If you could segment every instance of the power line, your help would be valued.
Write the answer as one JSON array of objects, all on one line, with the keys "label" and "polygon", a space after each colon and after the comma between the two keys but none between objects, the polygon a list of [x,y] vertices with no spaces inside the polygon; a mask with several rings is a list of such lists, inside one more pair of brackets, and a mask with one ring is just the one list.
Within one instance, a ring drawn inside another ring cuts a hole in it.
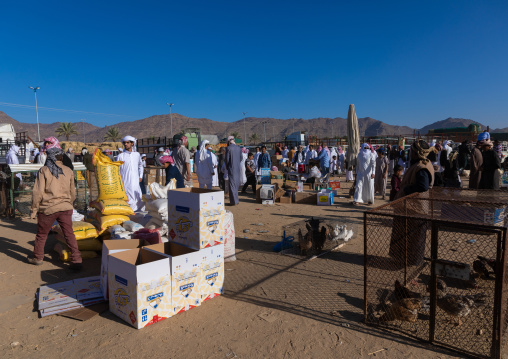
[{"label": "power line", "polygon": [[[116,114],[100,113],[84,111],[76,110],[72,110],[53,108],[43,107],[39,106],[38,109],[42,109],[50,111],[60,112],[75,113],[89,114],[96,115],[102,115],[107,116],[120,117],[135,118],[135,116],[130,116],[126,115]],[[16,104],[10,103],[0,102],[0,105],[9,107],[20,108],[35,109],[35,106],[30,105]]]}]

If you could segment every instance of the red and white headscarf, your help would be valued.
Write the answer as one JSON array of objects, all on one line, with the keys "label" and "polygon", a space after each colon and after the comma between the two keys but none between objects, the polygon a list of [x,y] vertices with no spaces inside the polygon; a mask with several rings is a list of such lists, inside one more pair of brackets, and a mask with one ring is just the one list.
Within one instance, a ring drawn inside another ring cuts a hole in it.
[{"label": "red and white headscarf", "polygon": [[47,151],[48,149],[55,148],[61,148],[60,144],[59,146],[59,141],[57,138],[53,137],[49,137],[44,139],[44,143],[49,142],[49,144],[45,145],[45,150]]}]

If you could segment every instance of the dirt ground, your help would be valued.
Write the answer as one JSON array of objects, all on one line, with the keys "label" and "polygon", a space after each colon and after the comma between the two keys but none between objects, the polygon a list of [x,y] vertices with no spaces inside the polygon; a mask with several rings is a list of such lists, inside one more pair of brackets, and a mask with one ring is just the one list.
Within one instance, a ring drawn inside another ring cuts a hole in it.
[{"label": "dirt ground", "polygon": [[[55,240],[50,237],[46,246],[46,257],[43,266],[27,265],[25,258],[31,253],[36,227],[35,221],[25,219],[1,220],[0,249],[0,283],[2,290],[0,297],[0,356],[4,358],[45,357],[68,358],[123,358],[127,357],[214,358],[448,358],[461,356],[390,332],[385,332],[363,324],[363,211],[370,207],[364,206],[352,207],[348,198],[336,198],[336,204],[330,207],[319,207],[315,205],[289,204],[266,206],[255,203],[255,197],[250,193],[240,196],[240,206],[227,208],[234,213],[236,236],[236,261],[225,263],[225,294],[206,302],[199,307],[137,331],[108,311],[85,322],[58,316],[38,318],[33,296],[40,285],[95,275],[100,273],[100,258],[85,261],[83,271],[76,276],[50,252]],[[359,224],[359,235],[338,250],[309,261],[304,261],[272,252],[272,246],[281,239],[281,227],[312,216],[336,219],[344,217]],[[339,195],[346,197],[349,185],[344,183]],[[375,206],[387,203],[376,196]],[[269,233],[258,233],[266,229]]]}]

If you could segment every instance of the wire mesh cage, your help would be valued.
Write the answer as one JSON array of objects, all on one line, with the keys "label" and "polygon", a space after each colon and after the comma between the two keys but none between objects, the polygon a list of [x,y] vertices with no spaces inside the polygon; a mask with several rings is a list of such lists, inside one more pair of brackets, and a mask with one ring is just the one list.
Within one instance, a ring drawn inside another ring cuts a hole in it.
[{"label": "wire mesh cage", "polygon": [[[31,165],[11,165],[5,180],[5,194],[7,205],[11,208],[10,215],[23,217],[30,215],[32,200],[32,194],[38,170],[40,169],[41,165]],[[74,202],[74,208],[81,213],[86,213],[88,205],[89,195],[86,190],[86,169],[82,163],[74,163],[74,180],[76,191],[76,198]]]},{"label": "wire mesh cage", "polygon": [[416,193],[364,213],[364,254],[365,258],[364,279],[364,319],[366,323],[402,332],[413,337],[478,357],[501,358],[507,321],[506,245],[508,193],[490,190],[485,191],[443,188],[435,188],[427,192]]}]

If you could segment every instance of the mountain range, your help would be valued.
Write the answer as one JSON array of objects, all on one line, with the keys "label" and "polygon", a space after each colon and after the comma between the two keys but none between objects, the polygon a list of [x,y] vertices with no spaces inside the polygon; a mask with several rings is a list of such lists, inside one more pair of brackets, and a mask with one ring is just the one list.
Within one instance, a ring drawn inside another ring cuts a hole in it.
[{"label": "mountain range", "polygon": [[[294,131],[304,131],[309,135],[313,135],[319,138],[342,136],[347,134],[347,119],[339,117],[335,118],[291,119],[282,119],[249,117],[233,122],[214,121],[206,118],[190,118],[174,112],[171,116],[168,114],[151,116],[140,120],[123,122],[108,126],[100,127],[87,123],[74,123],[80,135],[74,135],[69,138],[74,141],[101,142],[109,129],[113,127],[117,128],[121,136],[130,135],[139,138],[166,136],[171,136],[171,118],[174,135],[184,128],[199,128],[202,134],[217,135],[220,139],[236,132],[243,138],[246,132],[247,138],[256,133],[260,141],[275,141],[280,140]],[[358,119],[360,134],[364,136],[389,135],[411,135],[418,132],[425,135],[431,129],[450,127],[465,127],[472,123],[478,123],[470,119],[450,118],[432,123],[419,129],[415,129],[405,126],[390,125],[378,120],[368,117]],[[26,131],[33,140],[37,140],[37,123],[21,123],[0,110],[0,123],[11,123],[17,132]],[[60,121],[50,124],[40,123],[40,139],[51,136],[55,136],[55,131],[60,125]],[[494,132],[508,132],[508,128],[491,131]],[[482,129],[486,129],[486,125],[480,124]]]}]

